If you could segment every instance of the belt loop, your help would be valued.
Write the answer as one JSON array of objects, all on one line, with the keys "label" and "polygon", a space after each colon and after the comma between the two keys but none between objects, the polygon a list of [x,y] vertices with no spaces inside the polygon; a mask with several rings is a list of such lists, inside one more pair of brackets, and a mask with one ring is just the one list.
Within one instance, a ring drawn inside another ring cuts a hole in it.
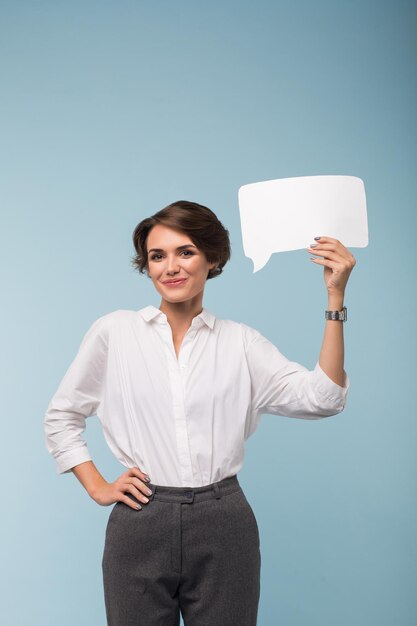
[{"label": "belt loop", "polygon": [[213,489],[215,493],[215,497],[216,499],[220,499],[222,496],[218,483],[216,483],[213,485]]},{"label": "belt loop", "polygon": [[194,498],[195,494],[194,490],[188,490],[183,493],[183,497],[185,498],[185,502],[190,504],[194,502]]}]

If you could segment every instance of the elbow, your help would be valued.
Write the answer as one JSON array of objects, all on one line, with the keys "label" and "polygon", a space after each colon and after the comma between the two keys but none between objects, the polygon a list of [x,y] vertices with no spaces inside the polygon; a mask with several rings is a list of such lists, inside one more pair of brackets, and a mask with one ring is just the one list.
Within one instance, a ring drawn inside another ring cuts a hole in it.
[{"label": "elbow", "polygon": [[319,402],[318,402],[315,408],[314,412],[317,419],[334,416],[344,411],[346,404],[346,399],[341,400],[340,398],[336,399],[328,398]]},{"label": "elbow", "polygon": [[291,417],[308,420],[317,420],[336,415],[342,412],[345,407],[345,402],[337,401],[337,402],[321,399],[318,401],[311,401],[303,406],[296,407],[292,406],[291,409],[287,408],[282,414]]},{"label": "elbow", "polygon": [[317,363],[315,370],[311,374],[309,380],[310,384],[309,388],[311,401],[311,407],[316,414],[317,418],[321,418],[333,416],[342,412],[345,408],[347,400],[347,395],[350,384],[349,379],[345,371],[343,380],[338,381],[344,384],[339,386],[338,382],[332,380],[323,372]]},{"label": "elbow", "polygon": [[55,461],[57,466],[58,473],[66,473],[79,462],[83,462],[90,459],[86,444],[81,435],[85,429],[85,416],[78,414],[65,412],[50,405],[44,417],[44,440],[48,451]]},{"label": "elbow", "polygon": [[346,405],[346,397],[334,397],[326,395],[320,393],[316,393],[296,411],[296,417],[300,417],[304,419],[321,419],[339,414],[343,411]]}]

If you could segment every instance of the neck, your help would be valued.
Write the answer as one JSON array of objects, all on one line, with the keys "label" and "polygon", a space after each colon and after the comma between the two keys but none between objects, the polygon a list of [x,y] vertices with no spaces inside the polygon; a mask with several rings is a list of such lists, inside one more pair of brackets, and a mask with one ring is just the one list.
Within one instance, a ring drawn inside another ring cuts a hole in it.
[{"label": "neck", "polygon": [[193,299],[182,302],[175,303],[167,301],[163,299],[160,304],[159,309],[166,315],[168,322],[172,328],[179,329],[188,329],[191,325],[193,318],[200,314],[203,308],[202,299],[202,294],[200,294]]}]

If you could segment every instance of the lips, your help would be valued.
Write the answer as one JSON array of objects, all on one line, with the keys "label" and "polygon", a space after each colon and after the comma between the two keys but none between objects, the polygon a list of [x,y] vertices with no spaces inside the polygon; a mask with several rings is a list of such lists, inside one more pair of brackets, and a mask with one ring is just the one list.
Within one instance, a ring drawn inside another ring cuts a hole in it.
[{"label": "lips", "polygon": [[186,281],[185,277],[184,279],[177,279],[165,281],[164,280],[163,284],[168,285],[172,285],[181,284],[185,282]]}]

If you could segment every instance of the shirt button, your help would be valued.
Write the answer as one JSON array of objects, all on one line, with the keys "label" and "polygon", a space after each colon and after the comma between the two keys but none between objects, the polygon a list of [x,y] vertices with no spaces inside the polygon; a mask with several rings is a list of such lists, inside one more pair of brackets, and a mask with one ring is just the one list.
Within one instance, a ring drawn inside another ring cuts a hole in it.
[{"label": "shirt button", "polygon": [[181,369],[185,369],[186,366],[183,364],[180,365]]}]

